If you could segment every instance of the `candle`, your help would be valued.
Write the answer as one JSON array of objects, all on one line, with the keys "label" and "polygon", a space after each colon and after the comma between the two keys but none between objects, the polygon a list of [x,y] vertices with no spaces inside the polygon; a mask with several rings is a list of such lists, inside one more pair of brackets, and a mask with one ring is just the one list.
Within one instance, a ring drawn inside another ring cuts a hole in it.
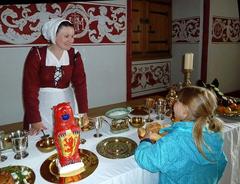
[{"label": "candle", "polygon": [[193,53],[187,53],[185,54],[184,65],[184,69],[187,69],[192,70],[193,68]]}]

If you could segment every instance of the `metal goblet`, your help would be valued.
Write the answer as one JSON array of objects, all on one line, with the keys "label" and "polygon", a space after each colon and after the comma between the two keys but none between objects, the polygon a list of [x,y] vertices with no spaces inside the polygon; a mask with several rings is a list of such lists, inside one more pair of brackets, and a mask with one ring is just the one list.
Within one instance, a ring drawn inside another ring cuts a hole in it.
[{"label": "metal goblet", "polygon": [[98,116],[95,120],[94,125],[96,130],[96,134],[94,134],[94,137],[101,137],[102,135],[103,134],[99,133],[100,128],[102,128],[102,119],[99,117]]},{"label": "metal goblet", "polygon": [[[78,124],[79,125],[81,132],[84,126],[84,114],[78,114],[77,120],[78,122]],[[86,139],[82,138],[81,139],[81,134],[80,136],[80,144],[85,144],[86,143]]]},{"label": "metal goblet", "polygon": [[2,131],[0,131],[0,162],[2,162],[6,160],[7,158],[7,156],[3,155],[2,156],[2,152],[4,149],[4,132]]},{"label": "metal goblet", "polygon": [[156,102],[156,109],[157,115],[156,119],[158,119],[159,121],[159,119],[163,120],[164,119],[164,115],[166,110],[166,100],[162,98],[158,98]]},{"label": "metal goblet", "polygon": [[151,122],[154,120],[152,119],[151,118],[150,113],[151,115],[151,110],[154,106],[155,100],[153,98],[149,98],[149,97],[145,99],[145,105],[148,111],[148,119],[147,117],[146,122]]},{"label": "metal goblet", "polygon": [[28,146],[28,133],[26,131],[18,130],[16,131],[11,133],[11,139],[13,147],[14,148],[12,148],[15,153],[16,153],[14,157],[14,158],[18,160],[21,159],[22,159],[28,156],[28,152],[26,150]]}]

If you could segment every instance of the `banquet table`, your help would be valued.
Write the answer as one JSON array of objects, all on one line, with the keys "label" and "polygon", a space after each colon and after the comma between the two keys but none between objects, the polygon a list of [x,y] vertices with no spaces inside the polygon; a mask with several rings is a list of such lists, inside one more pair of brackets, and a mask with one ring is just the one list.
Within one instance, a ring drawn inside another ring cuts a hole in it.
[{"label": "banquet table", "polygon": [[[96,169],[92,174],[76,183],[85,184],[95,184],[93,183],[102,184],[157,184],[159,175],[158,173],[152,173],[140,168],[135,161],[133,155],[127,158],[121,159],[112,159],[106,158],[100,155],[96,150],[96,146],[100,141],[105,139],[105,138],[117,136],[118,137],[125,137],[129,138],[133,140],[138,144],[139,140],[136,129],[130,126],[128,131],[116,134],[112,133],[108,124],[103,122],[103,125],[99,132],[104,135],[100,138],[96,138],[92,135],[96,133],[96,130],[90,130],[85,132],[81,132],[81,137],[87,140],[85,144],[81,144],[80,148],[89,150],[98,156],[99,161],[98,165]],[[223,176],[220,181],[221,184],[239,184],[240,182],[240,135],[240,122],[235,120],[223,119],[226,123],[224,125],[223,135],[225,143],[224,149],[229,161]],[[14,160],[14,154],[12,150],[7,150],[3,152],[9,158],[5,161],[0,163],[0,167],[3,167],[11,165],[21,165],[29,167],[34,171],[36,177],[35,182],[37,184],[45,184],[50,183],[43,178],[40,173],[40,168],[43,162],[50,156],[56,153],[56,150],[48,153],[43,153],[39,151],[35,145],[38,140],[40,140],[41,134],[36,136],[29,136],[29,146],[27,150],[29,152],[29,156],[21,160]],[[162,124],[170,123],[170,119],[166,118],[163,120],[154,120]],[[103,117],[109,122],[111,121],[108,117]],[[155,114],[151,114],[152,119],[156,117]]]}]

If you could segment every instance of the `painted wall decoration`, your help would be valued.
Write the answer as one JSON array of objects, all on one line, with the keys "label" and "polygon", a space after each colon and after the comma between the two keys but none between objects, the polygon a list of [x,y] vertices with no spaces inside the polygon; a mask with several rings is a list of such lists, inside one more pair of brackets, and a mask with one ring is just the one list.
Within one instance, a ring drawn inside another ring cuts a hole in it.
[{"label": "painted wall decoration", "polygon": [[170,85],[170,60],[165,60],[161,61],[157,60],[159,61],[148,62],[150,61],[141,62],[137,61],[132,64],[132,77],[131,84],[132,88],[131,93],[132,93],[132,97],[134,97],[155,93],[164,90]]},{"label": "painted wall decoration", "polygon": [[212,42],[240,42],[240,19],[238,18],[220,17],[218,17],[214,16],[212,22]]},{"label": "painted wall decoration", "polygon": [[55,17],[63,17],[73,22],[76,34],[75,44],[117,44],[126,42],[126,7],[120,5],[91,3],[78,2],[80,3],[74,3],[32,4],[6,5],[0,5],[0,46],[11,46],[35,44],[46,44],[46,42],[41,35],[41,29],[43,24],[48,20]]},{"label": "painted wall decoration", "polygon": [[179,19],[173,20],[172,25],[172,42],[176,42],[193,43],[198,43],[200,40],[200,18],[198,17],[188,17],[190,18]]}]

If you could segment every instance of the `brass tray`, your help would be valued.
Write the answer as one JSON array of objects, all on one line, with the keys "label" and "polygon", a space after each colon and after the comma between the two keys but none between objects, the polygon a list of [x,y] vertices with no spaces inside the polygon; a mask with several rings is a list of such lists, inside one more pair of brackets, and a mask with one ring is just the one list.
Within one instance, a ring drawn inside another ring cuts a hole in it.
[{"label": "brass tray", "polygon": [[136,142],[128,138],[124,137],[111,137],[103,140],[99,143],[98,142],[97,149],[96,147],[98,153],[104,157],[112,159],[116,159],[125,158],[129,157],[134,154],[134,152],[137,146]]},{"label": "brass tray", "polygon": [[[65,183],[75,182],[83,179],[87,177],[93,173],[97,167],[99,162],[97,157],[95,154],[88,150],[84,149],[80,149],[79,152],[80,152],[80,156],[85,166],[85,171],[80,174],[77,175],[72,177],[65,177]],[[56,165],[57,153],[55,153],[43,162],[40,169],[40,173],[43,178],[49,182],[55,183],[59,183],[59,178],[60,180],[58,169]]]},{"label": "brass tray", "polygon": [[[30,168],[29,167],[16,165],[17,166],[9,166],[1,168],[0,167],[0,171],[5,171],[10,172],[14,179],[15,178],[17,178],[13,180],[15,181],[13,182],[21,184],[26,183],[23,181],[24,179],[30,184],[34,184],[35,180],[35,175],[34,171]],[[14,177],[17,175],[19,177]]]},{"label": "brass tray", "polygon": [[40,140],[36,143],[36,147],[42,152],[46,152],[45,153],[53,151],[55,149],[54,138],[52,137],[46,137],[48,138],[44,138]]}]

